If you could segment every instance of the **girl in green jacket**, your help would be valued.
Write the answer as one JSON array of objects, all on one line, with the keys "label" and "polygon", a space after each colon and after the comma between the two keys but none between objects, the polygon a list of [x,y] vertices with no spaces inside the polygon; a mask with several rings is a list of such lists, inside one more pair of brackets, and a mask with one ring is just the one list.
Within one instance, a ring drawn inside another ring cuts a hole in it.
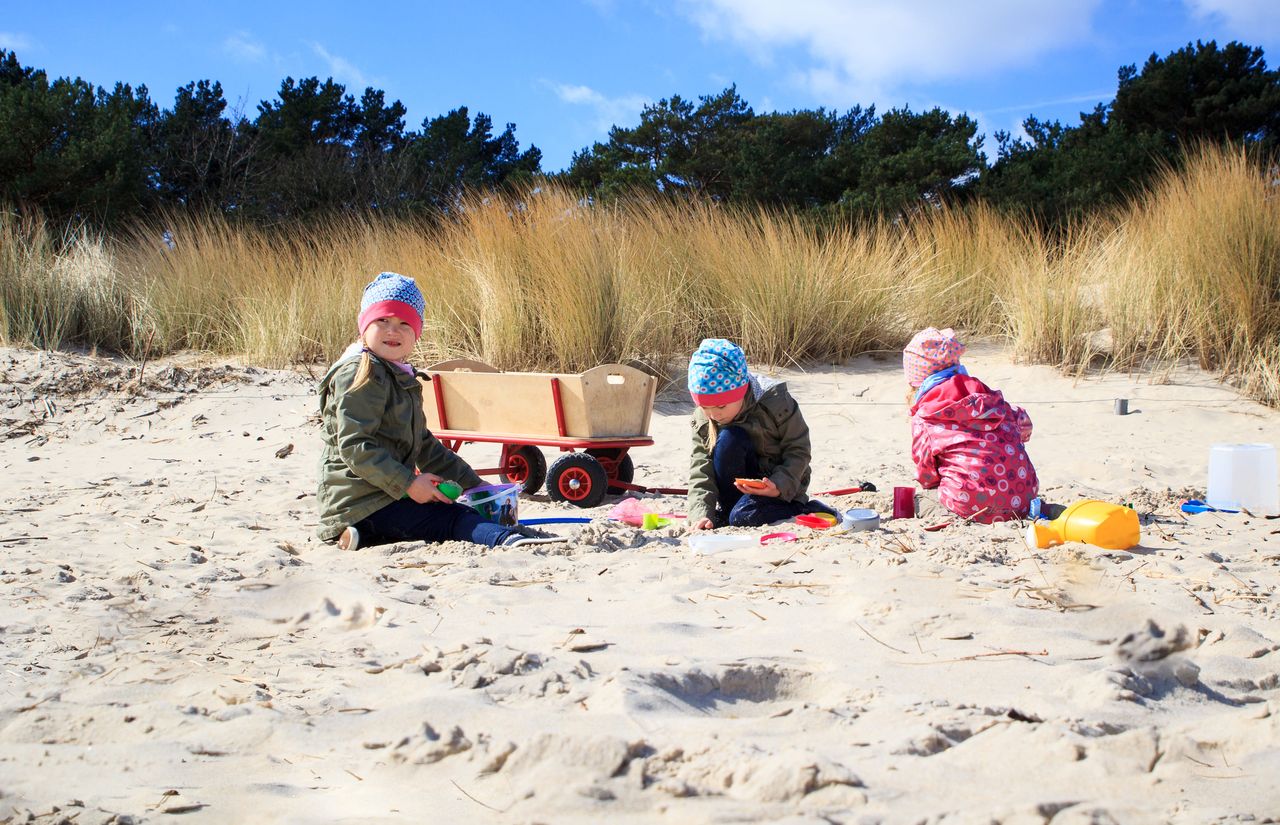
[{"label": "girl in green jacket", "polygon": [[423,380],[406,361],[421,334],[425,301],[414,280],[386,271],[365,287],[358,317],[359,340],[351,345],[328,371],[320,383],[323,447],[318,495],[321,523],[316,534],[346,550],[401,541],[468,541],[489,546],[525,544],[540,540],[488,521],[471,508],[454,502],[438,487],[443,480],[454,480],[466,490],[483,484],[474,470],[427,431],[422,401]]}]

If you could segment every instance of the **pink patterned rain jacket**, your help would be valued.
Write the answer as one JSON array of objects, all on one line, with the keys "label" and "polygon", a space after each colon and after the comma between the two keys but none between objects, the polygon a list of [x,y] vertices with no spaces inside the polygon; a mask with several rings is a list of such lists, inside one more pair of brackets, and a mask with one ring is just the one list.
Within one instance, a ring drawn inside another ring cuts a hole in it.
[{"label": "pink patterned rain jacket", "polygon": [[926,489],[938,488],[941,504],[955,514],[985,523],[1027,517],[1030,500],[1038,494],[1038,477],[1023,445],[1031,437],[1032,425],[1027,412],[1006,402],[1001,394],[971,376],[957,374],[925,392],[912,407],[912,454],[918,481]]}]

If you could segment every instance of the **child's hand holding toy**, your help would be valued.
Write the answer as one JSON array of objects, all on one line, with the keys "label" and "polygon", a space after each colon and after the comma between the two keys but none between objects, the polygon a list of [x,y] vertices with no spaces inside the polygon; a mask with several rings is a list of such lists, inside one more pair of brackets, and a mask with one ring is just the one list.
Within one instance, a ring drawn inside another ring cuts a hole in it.
[{"label": "child's hand holding toy", "polygon": [[737,478],[734,483],[736,488],[745,494],[766,497],[778,497],[780,492],[774,483],[769,478],[759,479],[749,479]]},{"label": "child's hand holding toy", "polygon": [[453,503],[452,499],[439,489],[439,484],[445,480],[436,474],[424,472],[416,476],[407,491],[407,495],[416,502],[423,504],[432,502]]}]

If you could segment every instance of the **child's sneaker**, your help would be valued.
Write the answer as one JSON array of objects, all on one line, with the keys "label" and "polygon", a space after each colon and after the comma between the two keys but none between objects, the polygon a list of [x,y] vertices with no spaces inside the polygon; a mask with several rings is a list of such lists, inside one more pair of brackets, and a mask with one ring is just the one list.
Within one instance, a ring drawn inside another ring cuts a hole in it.
[{"label": "child's sneaker", "polygon": [[503,542],[503,546],[514,547],[519,547],[557,543],[569,541],[567,537],[554,536],[538,537],[524,536],[517,534],[512,534]]},{"label": "child's sneaker", "polygon": [[556,534],[550,532],[526,525],[517,523],[509,528],[519,536],[531,538],[557,538]]},{"label": "child's sneaker", "polygon": [[343,532],[338,540],[338,545],[341,550],[348,551],[356,551],[359,547],[360,537],[357,529],[353,526],[348,526]]}]

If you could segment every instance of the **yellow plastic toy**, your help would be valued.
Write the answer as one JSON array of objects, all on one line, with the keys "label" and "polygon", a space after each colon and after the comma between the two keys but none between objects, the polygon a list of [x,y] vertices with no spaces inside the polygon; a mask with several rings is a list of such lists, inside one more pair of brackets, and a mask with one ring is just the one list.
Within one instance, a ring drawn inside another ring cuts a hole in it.
[{"label": "yellow plastic toy", "polygon": [[1028,528],[1026,537],[1029,546],[1043,549],[1071,541],[1084,542],[1107,550],[1125,550],[1140,543],[1140,526],[1137,513],[1132,509],[1121,505],[1095,500],[1086,500],[1072,504],[1051,522],[1035,521]]},{"label": "yellow plastic toy", "polygon": [[644,513],[642,520],[642,529],[649,530],[664,527],[670,525],[670,519],[662,517],[655,513]]}]

